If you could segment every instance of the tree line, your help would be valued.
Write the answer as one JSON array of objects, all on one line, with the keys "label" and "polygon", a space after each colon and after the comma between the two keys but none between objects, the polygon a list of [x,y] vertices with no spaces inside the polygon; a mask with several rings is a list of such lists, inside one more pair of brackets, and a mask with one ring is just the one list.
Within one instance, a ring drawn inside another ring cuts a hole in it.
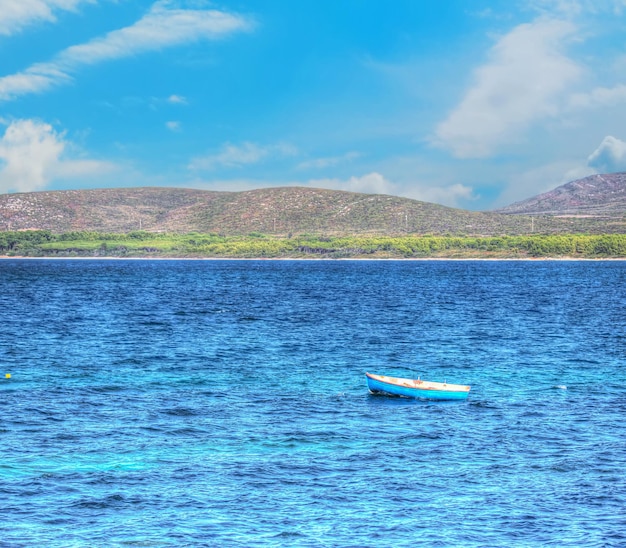
[{"label": "tree line", "polygon": [[583,234],[504,236],[499,237],[414,235],[406,236],[327,236],[308,234],[280,238],[256,232],[240,236],[196,233],[183,234],[136,231],[123,234],[80,231],[55,234],[47,230],[0,232],[0,254],[11,256],[129,256],[167,256],[255,258],[306,257],[346,258],[355,257],[388,258],[466,257],[521,257],[626,258],[626,234],[591,235]]}]

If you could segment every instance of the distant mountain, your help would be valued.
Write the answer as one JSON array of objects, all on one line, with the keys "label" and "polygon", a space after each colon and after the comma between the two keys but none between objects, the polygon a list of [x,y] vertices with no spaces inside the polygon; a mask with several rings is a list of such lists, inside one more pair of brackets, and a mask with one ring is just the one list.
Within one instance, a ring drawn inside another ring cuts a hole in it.
[{"label": "distant mountain", "polygon": [[[166,231],[182,233],[194,232],[217,233],[225,235],[259,233],[280,235],[315,234],[340,235],[376,234],[385,235],[417,234],[454,235],[509,235],[530,233],[607,232],[605,225],[578,219],[561,219],[545,216],[532,219],[526,216],[462,210],[400,197],[297,187],[268,188],[243,192],[218,192],[179,188],[145,187],[133,188],[52,191],[0,195],[0,230],[46,229],[56,233],[73,231],[124,232],[139,230],[157,232]],[[626,227],[609,227],[611,232],[626,232]]]},{"label": "distant mountain", "polygon": [[626,173],[611,173],[613,174],[594,175],[573,181],[542,194],[494,211],[499,213],[521,215],[544,215],[570,217],[577,216],[584,216],[608,219],[624,219],[626,215]]}]

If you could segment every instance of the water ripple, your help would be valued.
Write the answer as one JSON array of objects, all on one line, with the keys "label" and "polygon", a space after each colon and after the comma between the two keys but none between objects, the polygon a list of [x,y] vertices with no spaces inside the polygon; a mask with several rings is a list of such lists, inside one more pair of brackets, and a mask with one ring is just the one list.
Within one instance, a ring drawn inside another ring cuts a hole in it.
[{"label": "water ripple", "polygon": [[[3,517],[0,546],[415,546],[625,546],[626,479],[624,367],[626,356],[626,267],[621,263],[412,262],[128,261],[10,261],[0,261],[3,371],[13,376],[0,382],[0,497]],[[434,402],[375,396],[367,393],[363,372],[369,371],[473,384],[467,402]]]}]

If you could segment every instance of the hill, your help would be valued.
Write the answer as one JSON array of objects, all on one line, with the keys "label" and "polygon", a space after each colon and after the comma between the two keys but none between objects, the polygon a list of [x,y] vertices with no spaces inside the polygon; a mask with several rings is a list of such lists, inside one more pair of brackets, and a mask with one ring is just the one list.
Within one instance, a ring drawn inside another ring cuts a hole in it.
[{"label": "hill", "polygon": [[607,230],[605,223],[583,218],[564,219],[546,215],[533,218],[508,212],[479,212],[462,210],[400,197],[297,187],[270,188],[241,192],[220,192],[178,188],[147,187],[131,188],[51,191],[0,195],[0,230],[19,230],[38,229],[61,233],[73,231],[91,231],[117,233],[136,231],[189,233],[198,232],[231,235],[258,233],[287,236],[310,233],[332,235],[464,234],[469,235],[516,235],[534,232],[557,234],[571,232],[626,232],[624,224],[611,225]]},{"label": "hill", "polygon": [[603,219],[608,221],[623,220],[626,213],[626,173],[613,173],[611,174],[594,175],[570,182],[553,190],[497,210],[498,213],[520,215],[546,215],[564,217],[583,217]]}]

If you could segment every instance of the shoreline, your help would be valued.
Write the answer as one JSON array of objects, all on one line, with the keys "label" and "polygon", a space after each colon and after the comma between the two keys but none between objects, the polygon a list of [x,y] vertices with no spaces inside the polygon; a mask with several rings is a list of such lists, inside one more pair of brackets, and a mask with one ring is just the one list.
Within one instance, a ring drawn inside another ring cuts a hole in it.
[{"label": "shoreline", "polygon": [[0,260],[45,260],[62,261],[66,260],[73,261],[154,261],[305,261],[316,262],[359,261],[386,262],[395,261],[400,262],[423,261],[453,261],[457,262],[486,261],[496,262],[500,261],[523,262],[603,262],[626,261],[626,257],[609,257],[599,258],[577,257],[485,257],[469,257],[465,258],[453,257],[447,257],[371,258],[356,257],[352,258],[333,258],[313,257],[309,258],[281,257],[159,257],[47,257],[13,256],[0,255]]}]

